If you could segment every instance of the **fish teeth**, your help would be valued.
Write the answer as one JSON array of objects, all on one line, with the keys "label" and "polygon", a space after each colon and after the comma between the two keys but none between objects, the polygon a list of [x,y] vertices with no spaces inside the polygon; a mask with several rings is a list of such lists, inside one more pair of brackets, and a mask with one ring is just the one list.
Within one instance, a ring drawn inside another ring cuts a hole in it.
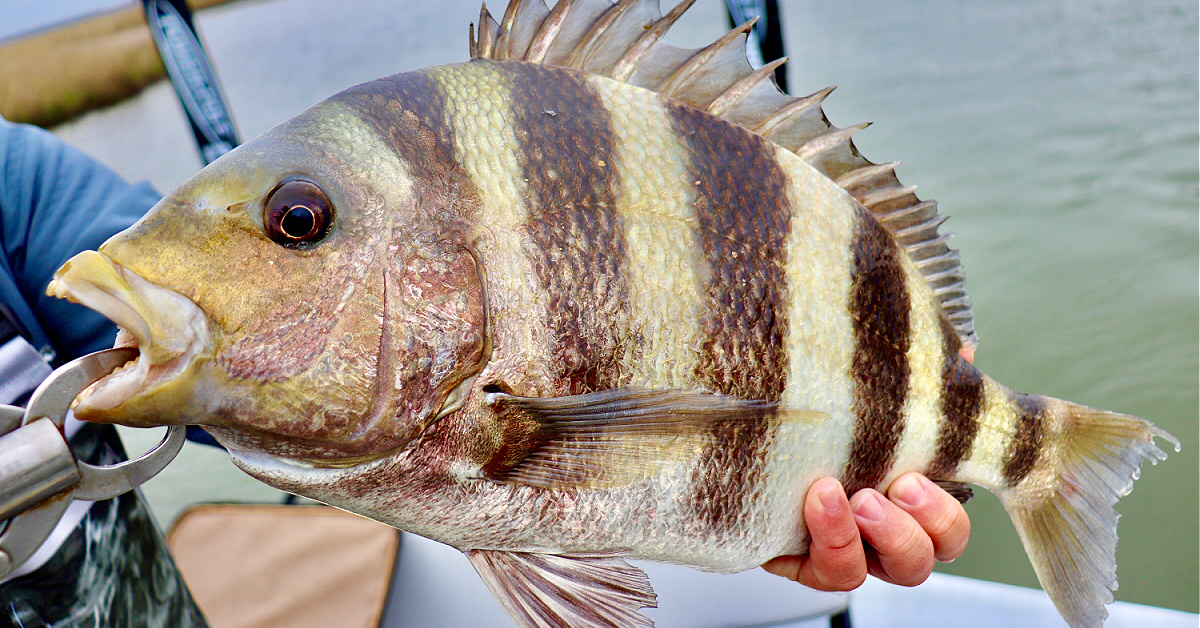
[{"label": "fish teeth", "polygon": [[134,334],[122,326],[118,326],[118,332],[114,343],[114,347],[120,347],[127,346],[138,347],[139,345],[137,338]]}]

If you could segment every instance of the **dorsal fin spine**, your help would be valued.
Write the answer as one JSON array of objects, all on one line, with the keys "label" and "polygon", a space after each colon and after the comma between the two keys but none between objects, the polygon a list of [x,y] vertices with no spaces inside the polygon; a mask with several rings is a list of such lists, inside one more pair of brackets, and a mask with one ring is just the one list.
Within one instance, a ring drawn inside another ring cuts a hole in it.
[{"label": "dorsal fin spine", "polygon": [[901,162],[893,161],[863,167],[847,173],[837,178],[836,181],[841,187],[850,187],[868,179],[886,174],[894,171]]},{"label": "dorsal fin spine", "polygon": [[696,0],[683,0],[664,16],[653,24],[618,61],[609,76],[620,81],[627,82],[637,68],[640,62],[645,56],[692,4]]},{"label": "dorsal fin spine", "polygon": [[797,99],[777,111],[755,126],[752,130],[766,138],[771,139],[773,132],[782,127],[796,116],[810,109],[815,106],[819,107],[828,95],[837,87],[829,86],[809,96]]},{"label": "dorsal fin spine", "polygon": [[950,321],[963,343],[973,347],[977,342],[959,254],[945,244],[950,235],[936,233],[945,218],[938,215],[936,202],[918,199],[914,187],[900,184],[895,172],[896,163],[875,164],[860,155],[851,136],[867,124],[838,128],[831,124],[821,107],[833,86],[799,99],[782,94],[770,78],[782,60],[756,70],[746,60],[743,45],[757,18],[747,21],[704,48],[696,50],[679,49],[661,42],[664,35],[694,0],[683,0],[664,16],[654,0],[560,0],[549,10],[543,0],[513,0],[498,24],[483,6],[478,31],[471,37],[472,58],[511,59],[558,65],[601,75],[652,90],[739,125],[796,154],[848,192],[873,214],[906,252],[936,294],[946,320]]},{"label": "dorsal fin spine", "polygon": [[478,37],[476,44],[475,57],[486,59],[492,58],[493,54],[493,50],[496,40],[496,32],[499,26],[491,15],[484,3],[481,7]]},{"label": "dorsal fin spine", "polygon": [[546,54],[560,32],[569,14],[573,0],[560,0],[555,5],[551,12],[544,20],[537,34],[531,42],[526,56],[526,60],[533,63],[542,63]]},{"label": "dorsal fin spine", "polygon": [[936,216],[928,220],[919,224],[896,231],[895,234],[896,238],[903,243],[914,239],[919,240],[925,240],[925,232],[931,232],[936,233],[938,227],[945,222],[948,216]]},{"label": "dorsal fin spine", "polygon": [[569,56],[564,65],[571,67],[583,69],[591,58],[594,50],[607,39],[609,28],[620,16],[626,10],[638,0],[619,0],[600,17],[583,37]]},{"label": "dorsal fin spine", "polygon": [[961,287],[957,286],[947,286],[943,287],[935,287],[933,290],[934,296],[938,298],[940,303],[947,294],[961,294],[966,295],[962,291]]},{"label": "dorsal fin spine", "polygon": [[942,272],[959,264],[959,255],[957,251],[951,250],[949,252],[919,260],[914,263],[923,271],[934,272]]},{"label": "dorsal fin spine", "polygon": [[786,62],[788,58],[784,57],[766,64],[752,73],[739,80],[714,99],[708,106],[706,110],[711,114],[720,117],[741,100],[756,86],[768,76],[772,76],[775,70]]},{"label": "dorsal fin spine", "polygon": [[937,249],[938,245],[944,244],[952,234],[940,234],[938,237],[932,240],[920,243],[911,247],[905,247],[915,259],[922,259],[929,256],[931,252]]},{"label": "dorsal fin spine", "polygon": [[884,213],[879,216],[880,220],[893,232],[913,224],[919,223],[937,214],[937,206],[936,201],[928,200],[906,207],[899,208]]},{"label": "dorsal fin spine", "polygon": [[[928,243],[944,242],[953,235],[950,231],[945,234],[938,234],[937,230],[946,217],[939,217],[907,229],[897,239],[901,246],[914,258],[918,257],[920,254],[916,249],[924,246]],[[922,273],[929,285],[936,287],[938,282],[929,274]]]},{"label": "dorsal fin spine", "polygon": [[494,58],[501,60],[511,59],[509,47],[510,48],[512,36],[512,29],[516,14],[525,0],[510,0],[506,8],[506,10],[500,22],[500,28],[495,47]]},{"label": "dorsal fin spine", "polygon": [[681,66],[655,90],[667,96],[676,96],[695,77],[704,66],[724,48],[751,29],[757,21],[757,17],[740,25],[697,53]]},{"label": "dorsal fin spine", "polygon": [[795,148],[794,152],[803,159],[810,162],[818,157],[822,153],[829,151],[839,145],[848,142],[853,134],[869,126],[871,122],[865,122],[843,128],[832,127],[827,131],[820,134]]},{"label": "dorsal fin spine", "polygon": [[895,232],[897,239],[905,239],[909,238],[914,234],[922,230],[935,229],[945,222],[949,216],[937,215],[933,216],[922,222],[902,228],[897,229]]},{"label": "dorsal fin spine", "polygon": [[952,279],[955,280],[961,278],[963,274],[961,268],[952,268],[938,272],[931,273],[925,278],[933,284],[939,284],[948,279]]},{"label": "dorsal fin spine", "polygon": [[906,196],[911,195],[915,192],[917,186],[909,185],[910,186],[889,187],[876,190],[862,196],[859,200],[862,204],[870,208],[884,203],[902,198]]}]

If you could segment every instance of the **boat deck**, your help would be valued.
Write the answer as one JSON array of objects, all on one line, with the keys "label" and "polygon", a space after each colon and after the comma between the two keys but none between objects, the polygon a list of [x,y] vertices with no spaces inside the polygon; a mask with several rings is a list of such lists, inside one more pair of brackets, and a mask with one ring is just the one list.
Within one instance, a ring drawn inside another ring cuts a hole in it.
[{"label": "boat deck", "polygon": [[[638,562],[648,574],[658,594],[659,608],[644,611],[659,628],[718,628],[780,626],[792,628],[829,627],[828,615],[848,606],[853,628],[914,628],[970,626],[976,628],[1027,626],[1047,627],[1066,626],[1044,591],[937,573],[921,586],[910,588],[888,584],[873,578],[851,594],[818,593],[759,569],[732,575],[708,574],[684,567]],[[397,566],[381,628],[404,628],[422,626],[505,626],[512,625],[465,558],[456,549],[410,534],[402,535]],[[1110,604],[1106,628],[1196,628],[1200,623],[1200,615],[1122,601]]]}]

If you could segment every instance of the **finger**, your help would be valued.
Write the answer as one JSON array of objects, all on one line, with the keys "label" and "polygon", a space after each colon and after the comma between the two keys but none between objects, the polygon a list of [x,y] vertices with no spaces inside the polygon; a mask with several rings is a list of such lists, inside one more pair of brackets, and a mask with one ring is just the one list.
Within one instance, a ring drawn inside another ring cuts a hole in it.
[{"label": "finger", "polygon": [[932,541],[936,560],[952,561],[963,552],[969,539],[970,521],[966,511],[956,499],[921,474],[909,473],[898,478],[889,487],[888,496],[891,501],[914,518]]},{"label": "finger", "polygon": [[924,581],[932,571],[934,563],[933,542],[913,517],[872,489],[862,489],[851,498],[850,503],[863,539],[870,543],[874,550],[866,555],[869,572],[885,581],[904,586],[914,586]]},{"label": "finger", "polygon": [[809,552],[807,556],[784,556],[773,559],[762,566],[769,572],[789,578],[811,588],[827,591],[848,591],[858,587],[865,580],[867,569],[863,548],[853,513],[841,485],[834,478],[824,478],[814,483],[806,495],[804,506],[804,518],[810,534]]},{"label": "finger", "polygon": [[975,354],[976,347],[967,345],[963,345],[959,350],[959,355],[968,362],[973,363],[974,354]]},{"label": "finger", "polygon": [[840,483],[832,478],[824,478],[814,483],[806,497],[804,509],[805,521],[810,533],[809,559],[801,568],[801,582],[813,588],[828,591],[849,591],[861,585],[866,576],[866,564],[859,531],[847,497]]}]

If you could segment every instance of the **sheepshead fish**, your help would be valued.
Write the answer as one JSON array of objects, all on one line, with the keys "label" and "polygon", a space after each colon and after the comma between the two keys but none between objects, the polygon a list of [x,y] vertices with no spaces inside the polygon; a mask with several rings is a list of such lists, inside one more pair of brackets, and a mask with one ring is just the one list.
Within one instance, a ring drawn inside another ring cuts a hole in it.
[{"label": "sheepshead fish", "polygon": [[117,344],[138,347],[139,357],[79,396],[78,417],[133,425],[202,424],[227,446],[239,467],[266,482],[462,549],[516,622],[526,625],[613,626],[649,624],[637,610],[655,602],[648,580],[624,559],[645,558],[729,573],[807,549],[801,504],[811,482],[830,474],[849,491],[887,485],[907,471],[992,490],[1009,511],[1045,589],[1072,626],[1099,626],[1115,585],[1116,500],[1129,491],[1143,461],[1165,458],[1154,438],[1174,439],[1144,420],[1005,389],[959,356],[977,343],[959,257],[946,243],[937,206],[898,181],[891,164],[873,165],[853,147],[850,128],[831,127],[821,108],[829,89],[800,99],[783,95],[769,78],[777,63],[755,70],[744,59],[745,24],[704,49],[684,51],[661,40],[690,1],[661,16],[656,0],[562,0],[551,9],[534,0],[511,4],[499,23],[483,10],[468,62],[400,74],[350,88],[231,152],[189,179],[133,227],[65,264],[48,291],[95,308],[123,327]]}]

